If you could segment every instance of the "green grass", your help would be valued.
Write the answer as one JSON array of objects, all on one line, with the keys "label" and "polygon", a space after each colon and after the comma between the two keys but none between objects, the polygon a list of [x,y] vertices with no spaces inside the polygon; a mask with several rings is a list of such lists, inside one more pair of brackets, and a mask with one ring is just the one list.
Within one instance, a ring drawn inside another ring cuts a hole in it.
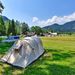
[{"label": "green grass", "polygon": [[[75,75],[75,37],[71,36],[72,37],[68,36],[69,37],[64,36],[66,37],[41,37],[41,39],[42,39],[45,50],[45,53],[37,60],[33,63],[28,66],[27,68],[23,69],[17,68],[4,63],[0,62],[0,75]],[[8,49],[9,49],[12,44],[9,44],[4,43],[0,44],[0,56],[3,56]]]}]

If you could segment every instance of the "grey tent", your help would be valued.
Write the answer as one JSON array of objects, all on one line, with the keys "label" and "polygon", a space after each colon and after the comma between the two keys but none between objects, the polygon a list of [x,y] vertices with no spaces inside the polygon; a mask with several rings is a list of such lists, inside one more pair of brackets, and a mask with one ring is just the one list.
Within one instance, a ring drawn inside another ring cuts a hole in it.
[{"label": "grey tent", "polygon": [[2,59],[1,57],[1,61],[6,62],[15,66],[21,67],[25,68],[26,67],[35,60],[41,55],[42,55],[44,51],[41,40],[39,40],[41,39],[36,36],[31,36],[33,37],[27,37],[22,40],[18,40],[9,50],[6,54],[5,57],[4,55]]}]

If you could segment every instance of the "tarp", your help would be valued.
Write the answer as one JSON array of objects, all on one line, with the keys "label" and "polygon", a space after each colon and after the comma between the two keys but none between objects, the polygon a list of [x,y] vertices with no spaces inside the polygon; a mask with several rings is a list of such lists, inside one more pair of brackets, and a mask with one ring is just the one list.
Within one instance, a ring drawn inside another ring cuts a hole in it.
[{"label": "tarp", "polygon": [[36,36],[31,36],[33,37],[26,37],[22,40],[19,40],[16,42],[14,44],[9,50],[6,54],[7,55],[3,56],[3,59],[2,57],[1,61],[9,63],[15,66],[21,67],[25,68],[26,67],[35,60],[41,55],[42,55],[44,51],[42,43],[42,41],[40,40],[41,39]]}]

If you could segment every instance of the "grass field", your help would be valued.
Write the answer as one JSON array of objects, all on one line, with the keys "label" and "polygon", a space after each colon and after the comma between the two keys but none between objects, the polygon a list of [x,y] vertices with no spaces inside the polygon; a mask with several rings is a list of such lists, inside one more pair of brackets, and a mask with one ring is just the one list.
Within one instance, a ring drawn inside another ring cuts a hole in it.
[{"label": "grass field", "polygon": [[[41,37],[45,51],[45,53],[37,60],[26,68],[24,69],[19,69],[15,67],[13,67],[9,65],[5,64],[1,62],[0,63],[0,75],[75,75],[75,37],[72,36],[71,38],[70,36],[68,37],[64,36],[66,37]],[[0,43],[0,57],[4,55],[7,50],[9,49],[12,44],[7,43],[6,45],[6,43],[2,43],[1,45]]]}]

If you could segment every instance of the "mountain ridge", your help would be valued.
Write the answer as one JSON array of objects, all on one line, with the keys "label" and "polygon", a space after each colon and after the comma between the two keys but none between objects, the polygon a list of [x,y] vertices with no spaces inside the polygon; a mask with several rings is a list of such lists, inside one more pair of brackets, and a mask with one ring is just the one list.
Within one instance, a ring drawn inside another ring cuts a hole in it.
[{"label": "mountain ridge", "polygon": [[[5,16],[2,15],[3,20],[6,21],[11,20]],[[1,16],[1,15],[0,14],[0,16]]]},{"label": "mountain ridge", "polygon": [[71,22],[66,22],[66,23],[61,25],[56,23],[54,24],[43,27],[43,29],[50,29],[56,32],[75,32],[75,21],[69,21]]}]

